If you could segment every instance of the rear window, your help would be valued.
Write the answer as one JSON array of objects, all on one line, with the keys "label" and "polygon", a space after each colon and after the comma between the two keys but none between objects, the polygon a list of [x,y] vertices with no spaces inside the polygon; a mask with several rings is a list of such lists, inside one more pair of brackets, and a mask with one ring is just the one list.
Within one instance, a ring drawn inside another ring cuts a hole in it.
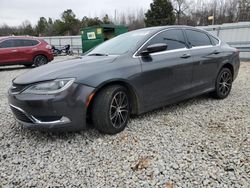
[{"label": "rear window", "polygon": [[201,46],[205,46],[212,45],[210,40],[207,34],[195,30],[191,30],[187,29],[186,32],[189,43],[193,47]]},{"label": "rear window", "polygon": [[215,45],[219,44],[219,40],[216,38],[212,36],[210,36],[211,39],[214,45]]},{"label": "rear window", "polygon": [[29,40],[31,41],[31,45],[34,46],[40,43],[36,40]]}]

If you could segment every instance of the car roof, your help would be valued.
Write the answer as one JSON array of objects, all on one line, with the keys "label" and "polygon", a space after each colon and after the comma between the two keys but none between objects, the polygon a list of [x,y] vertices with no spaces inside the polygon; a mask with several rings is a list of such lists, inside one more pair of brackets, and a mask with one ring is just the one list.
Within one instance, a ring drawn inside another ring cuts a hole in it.
[{"label": "car roof", "polygon": [[168,25],[166,26],[162,26],[150,27],[139,29],[140,30],[148,31],[154,33],[154,32],[158,32],[162,30],[173,28],[186,29],[193,29],[202,31],[206,32],[205,30],[198,28],[190,26],[182,25]]},{"label": "car roof", "polygon": [[4,37],[0,37],[0,41],[5,39],[9,37],[2,36]]},{"label": "car roof", "polygon": [[1,38],[0,36],[0,41],[6,39],[33,39],[42,40],[36,37],[30,36],[2,36]]}]

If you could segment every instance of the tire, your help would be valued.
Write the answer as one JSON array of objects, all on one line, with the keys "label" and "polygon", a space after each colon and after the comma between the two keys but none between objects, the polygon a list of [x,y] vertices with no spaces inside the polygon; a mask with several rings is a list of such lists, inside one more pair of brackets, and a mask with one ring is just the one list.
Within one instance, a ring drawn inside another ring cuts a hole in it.
[{"label": "tire", "polygon": [[109,86],[105,88],[99,92],[94,100],[92,108],[92,120],[95,127],[98,130],[103,133],[108,134],[116,134],[124,130],[124,129],[127,125],[128,121],[130,117],[130,101],[129,96],[127,90],[123,86],[117,85],[112,85],[114,86]]},{"label": "tire", "polygon": [[215,85],[215,90],[212,94],[213,97],[217,99],[223,99],[227,97],[230,93],[232,86],[233,78],[231,70],[227,68],[222,68],[217,77]]},{"label": "tire", "polygon": [[43,55],[38,55],[34,58],[33,63],[35,67],[37,67],[47,64],[48,62],[47,58]]}]

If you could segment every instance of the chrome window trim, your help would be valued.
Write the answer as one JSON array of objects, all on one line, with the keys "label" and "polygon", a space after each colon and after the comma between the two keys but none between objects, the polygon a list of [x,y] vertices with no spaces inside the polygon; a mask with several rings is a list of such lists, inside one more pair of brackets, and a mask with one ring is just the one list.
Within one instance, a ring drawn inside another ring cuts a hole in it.
[{"label": "chrome window trim", "polygon": [[[221,40],[216,36],[212,36],[219,40],[219,43],[216,45],[196,46],[198,47],[185,48],[175,49],[167,51],[157,52],[149,54],[151,55],[159,55],[172,52],[176,52],[180,51],[191,50],[207,48],[218,46],[222,45],[221,44]],[[152,39],[152,38],[161,33],[168,30],[177,29],[182,30],[183,28],[169,28],[162,30],[156,33],[152,36],[139,47],[135,52],[132,57],[135,58],[139,58],[143,56],[139,55],[135,55]],[[204,33],[209,36],[207,37],[211,37],[208,35],[210,35],[212,34],[208,33],[204,32]],[[197,30],[197,32],[202,32],[202,31]],[[184,28],[185,29],[190,29],[188,28]]]},{"label": "chrome window trim", "polygon": [[[180,49],[175,49],[167,51],[164,51],[152,53],[150,54],[151,56],[160,55],[166,54],[174,52],[177,52],[189,50],[188,48],[178,48]],[[136,57],[140,57],[142,56],[138,56]]]},{"label": "chrome window trim", "polygon": [[212,47],[215,47],[212,45],[208,45],[204,46],[197,46],[190,48],[190,50],[201,49]]},{"label": "chrome window trim", "polygon": [[191,47],[190,49],[194,48],[203,47],[208,47],[212,46],[212,47],[216,46],[220,46],[221,45],[221,41],[218,37],[213,35],[213,34],[210,33],[205,30],[190,28],[183,28],[186,30],[191,30],[203,33],[207,35],[208,36],[211,43],[213,42],[211,41],[210,37],[214,37],[215,38],[220,42],[216,45],[211,45],[213,44],[204,46]]},{"label": "chrome window trim", "polygon": [[[139,55],[136,55],[149,41],[157,35],[165,31],[170,30],[177,29],[182,30],[182,28],[168,28],[163,30],[162,30],[156,33],[152,36],[139,47],[135,52],[132,57],[134,58],[138,58],[142,56]],[[168,53],[169,52],[173,51],[174,50],[169,50]],[[178,49],[173,49],[176,50],[180,50]],[[166,51],[163,52],[168,52]],[[182,47],[181,49],[183,49]],[[185,36],[184,37],[185,39]]]}]

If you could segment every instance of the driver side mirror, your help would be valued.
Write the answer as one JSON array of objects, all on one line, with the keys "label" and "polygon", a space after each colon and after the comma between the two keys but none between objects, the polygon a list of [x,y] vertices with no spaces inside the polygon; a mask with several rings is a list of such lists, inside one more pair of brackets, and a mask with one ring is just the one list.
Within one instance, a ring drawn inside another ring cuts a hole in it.
[{"label": "driver side mirror", "polygon": [[164,43],[156,43],[158,44],[153,44],[148,46],[146,50],[145,50],[140,53],[142,56],[146,56],[150,54],[151,53],[159,52],[161,51],[165,51],[167,49],[168,45]]}]

